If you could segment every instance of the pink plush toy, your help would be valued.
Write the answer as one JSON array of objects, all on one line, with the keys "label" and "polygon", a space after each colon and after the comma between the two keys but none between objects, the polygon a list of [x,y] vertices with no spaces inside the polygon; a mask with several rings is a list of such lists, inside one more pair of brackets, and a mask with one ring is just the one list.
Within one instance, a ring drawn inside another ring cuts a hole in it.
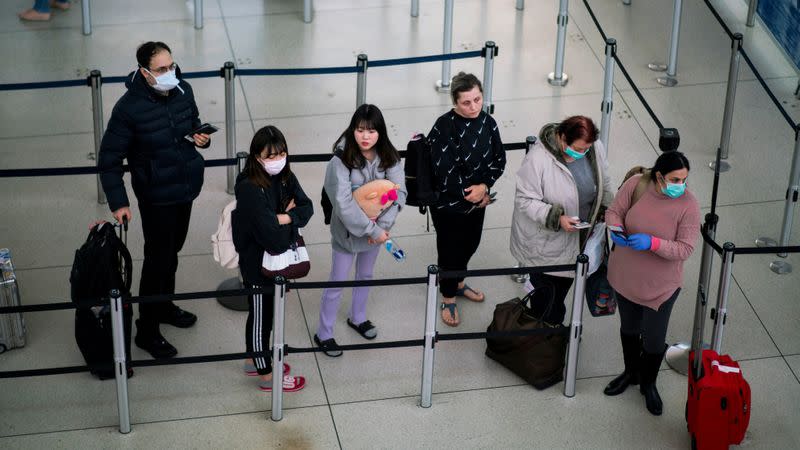
[{"label": "pink plush toy", "polygon": [[397,190],[400,186],[386,179],[378,179],[367,183],[358,188],[352,193],[353,197],[361,208],[370,219],[374,221],[379,217],[382,212],[392,206],[398,197]]}]

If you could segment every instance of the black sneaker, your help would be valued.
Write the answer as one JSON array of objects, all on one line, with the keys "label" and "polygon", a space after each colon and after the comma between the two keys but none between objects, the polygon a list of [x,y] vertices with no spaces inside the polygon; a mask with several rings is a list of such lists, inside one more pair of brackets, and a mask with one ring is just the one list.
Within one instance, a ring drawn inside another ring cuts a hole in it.
[{"label": "black sneaker", "polygon": [[169,312],[159,317],[159,322],[171,325],[180,328],[188,328],[194,325],[197,320],[197,316],[176,306],[170,309]]},{"label": "black sneaker", "polygon": [[319,338],[315,333],[314,337],[314,341],[323,351],[327,356],[332,357],[339,357],[344,353],[340,350],[334,350],[330,348],[338,346],[333,338],[322,341],[321,342]]},{"label": "black sneaker", "polygon": [[158,359],[164,359],[174,357],[177,353],[177,349],[164,339],[164,337],[159,334],[150,337],[137,334],[135,341],[136,346],[150,353],[153,358]]}]

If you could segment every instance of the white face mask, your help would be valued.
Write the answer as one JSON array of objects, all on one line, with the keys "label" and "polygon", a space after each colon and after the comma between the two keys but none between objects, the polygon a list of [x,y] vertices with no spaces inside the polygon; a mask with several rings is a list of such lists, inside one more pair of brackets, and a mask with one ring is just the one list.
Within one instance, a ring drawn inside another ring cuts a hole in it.
[{"label": "white face mask", "polygon": [[266,161],[262,161],[265,170],[269,175],[274,176],[280,173],[284,168],[286,164],[287,158],[285,157],[278,160]]},{"label": "white face mask", "polygon": [[147,69],[143,69],[155,78],[156,84],[152,86],[155,90],[163,92],[167,92],[173,89],[178,86],[179,82],[173,69],[160,76],[156,76],[151,72]]}]

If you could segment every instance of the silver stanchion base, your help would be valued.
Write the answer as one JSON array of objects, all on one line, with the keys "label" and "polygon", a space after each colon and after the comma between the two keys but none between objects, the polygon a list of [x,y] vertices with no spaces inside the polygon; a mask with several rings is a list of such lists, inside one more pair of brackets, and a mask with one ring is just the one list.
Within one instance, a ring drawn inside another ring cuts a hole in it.
[{"label": "silver stanchion base", "polygon": [[648,67],[651,71],[662,72],[663,72],[667,70],[667,65],[665,64],[659,63],[653,62],[655,63],[650,63],[649,62]]},{"label": "silver stanchion base", "polygon": [[631,4],[631,0],[622,0],[623,5],[630,6]]},{"label": "silver stanchion base", "polygon": [[[248,311],[247,296],[236,296],[232,297],[225,297],[217,298],[218,303],[227,308],[237,311]],[[224,281],[218,286],[217,290],[230,290],[243,289],[243,285],[237,276],[236,278],[231,278]]]},{"label": "silver stanchion base", "polygon": [[529,279],[529,275],[527,274],[513,274],[510,276],[513,281],[517,283],[524,283]]},{"label": "silver stanchion base", "polygon": [[657,83],[663,86],[668,87],[673,87],[677,85],[678,83],[677,79],[673,77],[667,76],[663,77],[659,77],[656,79]]},{"label": "silver stanchion base", "polygon": [[770,264],[770,268],[774,273],[782,275],[788,274],[792,272],[792,265],[785,261],[774,261]]},{"label": "silver stanchion base", "polygon": [[449,84],[445,86],[442,84],[442,80],[437,80],[435,84],[435,87],[438,93],[448,93],[451,91],[451,87]]},{"label": "silver stanchion base", "polygon": [[[689,355],[691,351],[691,343],[679,342],[669,347],[666,352],[665,359],[668,366],[676,372],[685,376],[688,374],[689,366]],[[703,344],[703,349],[708,349],[711,347],[707,344]]]},{"label": "silver stanchion base", "polygon": [[758,247],[775,247],[777,246],[777,242],[773,239],[768,237],[760,237],[755,240],[755,245]]},{"label": "silver stanchion base", "polygon": [[[720,161],[719,170],[720,173],[729,171],[731,167],[729,163],[725,161]],[[716,171],[716,161],[713,161],[709,163],[709,168]]]},{"label": "silver stanchion base", "polygon": [[556,73],[552,72],[548,74],[548,83],[554,86],[565,86],[568,82],[569,78],[568,74],[562,72],[562,76],[559,80],[555,78],[555,74]]}]

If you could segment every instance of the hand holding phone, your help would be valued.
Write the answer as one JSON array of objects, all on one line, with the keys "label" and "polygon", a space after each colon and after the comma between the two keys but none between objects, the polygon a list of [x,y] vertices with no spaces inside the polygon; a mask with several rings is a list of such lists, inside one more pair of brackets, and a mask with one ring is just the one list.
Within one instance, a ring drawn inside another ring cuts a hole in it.
[{"label": "hand holding phone", "polygon": [[208,123],[204,123],[184,136],[185,139],[193,143],[194,143],[194,135],[199,134],[204,134],[209,135],[219,130],[219,128],[215,126]]},{"label": "hand holding phone", "polygon": [[623,238],[627,239],[628,236],[622,227],[618,225],[609,225],[608,228],[611,232],[620,236]]}]

